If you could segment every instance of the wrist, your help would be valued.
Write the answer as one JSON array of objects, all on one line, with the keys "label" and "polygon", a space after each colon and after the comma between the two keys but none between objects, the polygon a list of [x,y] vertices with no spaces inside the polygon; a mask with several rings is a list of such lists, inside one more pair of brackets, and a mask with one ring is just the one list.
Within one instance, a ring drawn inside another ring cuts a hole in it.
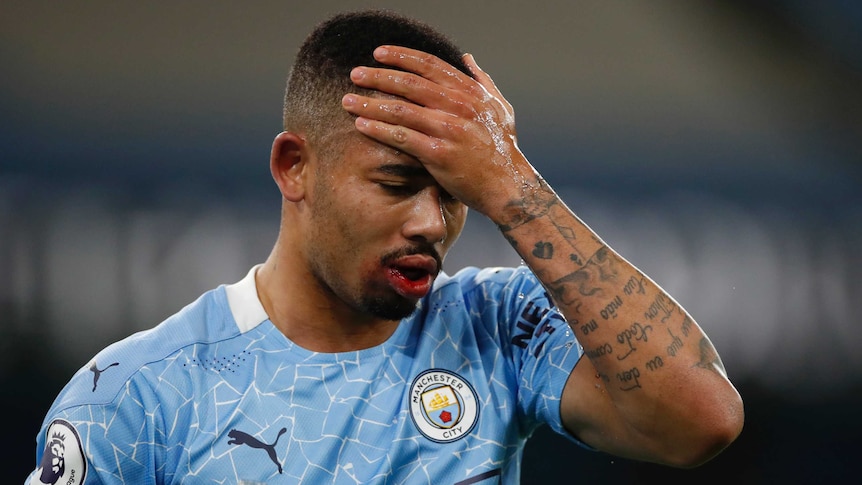
[{"label": "wrist", "polygon": [[507,200],[495,214],[487,216],[505,233],[512,230],[535,219],[545,216],[553,207],[559,203],[559,197],[538,173],[531,171],[532,179],[524,178],[516,193]]}]

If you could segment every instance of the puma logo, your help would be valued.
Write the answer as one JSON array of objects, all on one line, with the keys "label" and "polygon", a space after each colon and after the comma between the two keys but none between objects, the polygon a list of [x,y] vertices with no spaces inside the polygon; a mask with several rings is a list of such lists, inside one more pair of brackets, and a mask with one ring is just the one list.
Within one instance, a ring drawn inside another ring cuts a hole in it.
[{"label": "puma logo", "polygon": [[111,367],[119,365],[119,363],[115,362],[102,369],[101,370],[97,368],[97,364],[94,360],[89,369],[94,374],[93,379],[93,385],[92,392],[95,392],[100,375],[106,370]]},{"label": "puma logo", "polygon": [[277,466],[279,474],[282,474],[283,470],[281,465],[276,456],[275,447],[280,437],[287,431],[286,428],[282,428],[278,433],[275,441],[271,444],[264,443],[249,434],[233,428],[228,434],[229,438],[231,438],[228,442],[229,445],[246,445],[252,448],[263,449],[266,451],[269,457]]}]

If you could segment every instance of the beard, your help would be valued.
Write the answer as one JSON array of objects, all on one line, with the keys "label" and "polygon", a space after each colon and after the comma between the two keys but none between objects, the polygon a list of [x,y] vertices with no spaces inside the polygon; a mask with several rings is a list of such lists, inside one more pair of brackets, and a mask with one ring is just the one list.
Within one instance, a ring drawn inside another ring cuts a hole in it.
[{"label": "beard", "polygon": [[[374,278],[369,278],[355,286],[348,285],[336,269],[339,265],[329,262],[326,258],[322,259],[313,258],[310,262],[312,276],[317,280],[318,284],[355,311],[381,319],[395,321],[408,317],[415,311],[418,305],[419,299],[402,296],[393,290],[386,281]],[[405,247],[387,254],[380,258],[378,269],[382,272],[394,261],[403,256],[417,254],[431,255],[438,263],[438,270],[442,265],[442,259],[436,250],[429,244],[420,244],[416,246]]]},{"label": "beard", "polygon": [[362,290],[352,290],[347,287],[341,279],[333,279],[324,277],[325,271],[321,271],[322,268],[312,266],[312,273],[319,285],[333,294],[346,305],[356,311],[365,314],[381,319],[395,321],[405,318],[413,313],[417,307],[419,300],[404,297],[396,293],[385,285],[373,285]]},{"label": "beard", "polygon": [[388,297],[378,296],[375,297],[365,296],[360,300],[359,305],[360,309],[378,318],[389,320],[400,320],[409,316],[416,310],[418,304],[418,300],[409,299],[396,294]]}]

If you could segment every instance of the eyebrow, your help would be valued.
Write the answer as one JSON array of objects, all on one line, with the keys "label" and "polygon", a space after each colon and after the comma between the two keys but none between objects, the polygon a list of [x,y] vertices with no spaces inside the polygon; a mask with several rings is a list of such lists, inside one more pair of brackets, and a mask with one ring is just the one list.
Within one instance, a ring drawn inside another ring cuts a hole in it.
[{"label": "eyebrow", "polygon": [[396,163],[387,163],[374,168],[373,172],[400,177],[408,178],[419,177],[430,177],[429,172],[424,167],[420,165]]}]

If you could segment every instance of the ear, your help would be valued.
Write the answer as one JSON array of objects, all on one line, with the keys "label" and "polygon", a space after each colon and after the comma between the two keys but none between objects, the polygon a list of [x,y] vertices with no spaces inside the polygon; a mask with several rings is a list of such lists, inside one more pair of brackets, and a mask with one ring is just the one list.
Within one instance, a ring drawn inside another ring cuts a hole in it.
[{"label": "ear", "polygon": [[294,202],[302,200],[305,194],[303,173],[310,156],[305,138],[295,133],[285,131],[276,136],[274,140],[271,153],[270,166],[271,173],[284,199]]}]

